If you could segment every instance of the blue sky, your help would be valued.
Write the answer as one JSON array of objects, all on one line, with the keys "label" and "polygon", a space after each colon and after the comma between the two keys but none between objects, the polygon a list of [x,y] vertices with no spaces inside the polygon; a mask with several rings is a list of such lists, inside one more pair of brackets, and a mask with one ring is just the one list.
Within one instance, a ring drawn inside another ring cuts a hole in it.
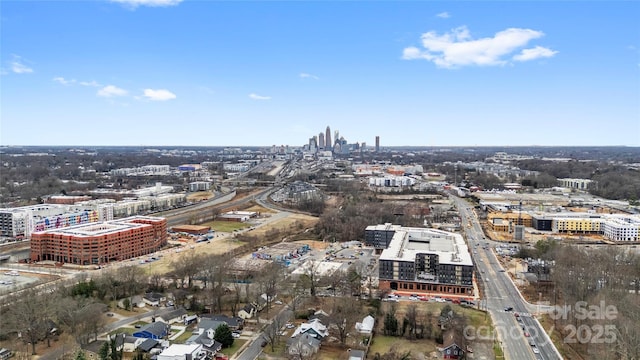
[{"label": "blue sky", "polygon": [[0,145],[183,145],[188,146],[301,145],[330,125],[350,142],[374,143],[375,136],[380,136],[382,146],[601,145],[640,145],[640,2],[589,2],[567,1],[517,2],[367,2],[345,1],[294,2],[260,1],[119,0],[115,1],[0,1]]}]

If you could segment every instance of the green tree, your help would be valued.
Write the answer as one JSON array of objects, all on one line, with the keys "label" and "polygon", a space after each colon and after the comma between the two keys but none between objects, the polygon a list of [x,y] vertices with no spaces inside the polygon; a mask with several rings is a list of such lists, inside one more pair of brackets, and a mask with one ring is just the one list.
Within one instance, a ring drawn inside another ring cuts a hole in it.
[{"label": "green tree", "polygon": [[214,340],[217,341],[222,344],[223,348],[231,347],[234,341],[231,330],[230,329],[227,324],[221,324],[221,325],[217,327],[215,331]]},{"label": "green tree", "polygon": [[87,360],[87,358],[85,354],[82,350],[79,350],[76,355],[75,358],[75,360]]},{"label": "green tree", "polygon": [[104,342],[100,348],[98,354],[99,359],[102,360],[109,360],[109,356],[110,352],[109,342]]},{"label": "green tree", "polygon": [[396,318],[394,313],[390,312],[385,315],[385,316],[383,332],[386,335],[396,336],[398,331],[398,322]]}]

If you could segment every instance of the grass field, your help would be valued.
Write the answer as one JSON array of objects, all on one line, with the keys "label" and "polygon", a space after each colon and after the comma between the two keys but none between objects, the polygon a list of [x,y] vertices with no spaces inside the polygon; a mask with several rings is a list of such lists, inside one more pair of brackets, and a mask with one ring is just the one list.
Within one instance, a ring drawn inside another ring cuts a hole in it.
[{"label": "grass field", "polygon": [[436,350],[435,341],[422,339],[418,340],[409,340],[404,338],[398,337],[380,335],[376,335],[372,342],[368,353],[373,356],[377,353],[382,355],[391,351],[392,350],[399,354],[405,354],[406,352],[410,352],[412,358],[428,358],[430,354]]},{"label": "grass field", "polygon": [[244,223],[240,222],[224,221],[213,221],[202,224],[204,226],[210,226],[214,230],[218,232],[232,232],[235,230],[243,229],[249,227],[249,224]]},{"label": "grass field", "polygon": [[192,336],[192,331],[189,330],[185,330],[185,332],[179,336],[179,337],[174,340],[173,339],[173,343],[179,343],[177,344],[183,343]]},{"label": "grass field", "polygon": [[109,335],[113,335],[121,333],[124,333],[129,335],[133,335],[133,334],[137,329],[130,327],[121,327],[109,333]]},{"label": "grass field", "polygon": [[[410,302],[406,302],[394,303],[384,302],[381,309],[383,313],[389,312],[391,306],[395,306],[397,319],[402,319],[409,306],[415,306],[419,314],[431,313],[434,319],[438,318],[443,307],[449,305],[453,311],[459,314],[463,314],[467,319],[467,324],[476,328],[480,326],[492,326],[491,318],[483,311],[454,304],[416,301]],[[429,358],[433,352],[437,352],[437,345],[433,339],[408,340],[404,338],[380,335],[383,333],[382,326],[382,322],[378,320],[378,334],[373,338],[369,353],[370,357],[377,353],[384,354],[393,350],[398,354],[403,354],[410,350],[412,358]],[[476,345],[483,347],[481,343]],[[485,350],[491,352],[490,348]]]},{"label": "grass field", "polygon": [[226,355],[230,356],[236,353],[243,345],[247,340],[239,339],[235,339],[231,347],[222,349],[221,352]]},{"label": "grass field", "polygon": [[[383,303],[382,308],[383,312],[387,312],[393,303],[396,307],[396,313],[398,318],[401,319],[404,315],[408,306],[415,305],[418,311],[425,313],[430,311],[435,317],[439,316],[442,309],[447,303],[428,302],[416,301],[415,302]],[[467,317],[469,326],[470,325],[477,327],[482,325],[491,326],[491,321],[490,317],[486,312],[475,309],[454,304],[448,304],[452,310]]]}]

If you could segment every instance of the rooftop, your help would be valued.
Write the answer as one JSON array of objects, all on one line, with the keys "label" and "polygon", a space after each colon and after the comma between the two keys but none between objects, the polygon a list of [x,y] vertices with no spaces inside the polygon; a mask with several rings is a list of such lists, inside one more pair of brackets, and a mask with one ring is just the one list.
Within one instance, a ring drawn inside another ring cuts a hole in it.
[{"label": "rooftop", "polygon": [[397,229],[387,249],[383,250],[379,260],[387,260],[414,261],[418,253],[425,253],[438,254],[440,264],[468,265],[472,267],[473,263],[468,248],[461,235],[434,229],[401,227],[397,225],[390,225]]}]

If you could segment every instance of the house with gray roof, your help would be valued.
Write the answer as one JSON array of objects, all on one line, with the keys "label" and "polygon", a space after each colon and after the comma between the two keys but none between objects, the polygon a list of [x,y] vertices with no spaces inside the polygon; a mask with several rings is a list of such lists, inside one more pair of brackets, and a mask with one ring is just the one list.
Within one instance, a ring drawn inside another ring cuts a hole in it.
[{"label": "house with gray roof", "polygon": [[152,339],[145,339],[138,347],[138,349],[144,352],[148,352],[152,350],[154,348],[159,347],[157,346],[161,344],[156,340]]},{"label": "house with gray roof", "polygon": [[321,340],[329,335],[328,328],[323,324],[322,324],[320,320],[316,318],[317,319],[313,319],[306,323],[302,323],[293,333],[292,338],[302,334],[307,334],[317,339]]},{"label": "house with gray roof", "polygon": [[183,322],[184,320],[188,315],[187,311],[183,308],[177,308],[179,309],[172,310],[161,314],[156,317],[156,321],[157,320],[170,324],[171,324],[179,322]]},{"label": "house with gray roof", "polygon": [[201,319],[205,319],[224,322],[228,325],[231,330],[241,330],[244,324],[244,320],[239,317],[231,317],[224,315],[220,315],[202,314]]},{"label": "house with gray roof", "polygon": [[215,330],[221,325],[226,323],[219,321],[203,319],[197,324],[197,329],[190,338],[185,341],[185,344],[201,344],[204,350],[212,354],[216,354],[222,348],[222,344],[214,340]]},{"label": "house with gray roof", "polygon": [[133,333],[134,337],[144,338],[159,339],[166,337],[169,331],[170,326],[166,323],[160,321],[156,321],[149,324],[145,325],[137,331]]},{"label": "house with gray roof", "polygon": [[287,352],[291,357],[296,358],[307,358],[314,354],[318,352],[321,342],[318,338],[306,333],[301,335],[294,338],[290,338],[287,342]]}]

